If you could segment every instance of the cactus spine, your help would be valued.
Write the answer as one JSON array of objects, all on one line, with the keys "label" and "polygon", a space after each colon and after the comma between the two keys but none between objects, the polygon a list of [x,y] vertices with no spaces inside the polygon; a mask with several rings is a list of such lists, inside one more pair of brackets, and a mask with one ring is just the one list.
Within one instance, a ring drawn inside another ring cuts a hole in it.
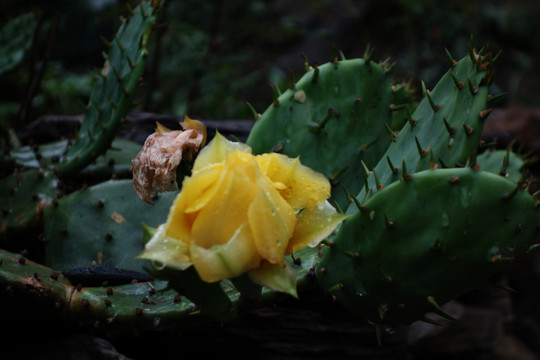
[{"label": "cactus spine", "polygon": [[[413,173],[435,167],[444,168],[465,165],[469,157],[472,157],[479,146],[483,123],[487,113],[486,108],[488,96],[488,87],[491,81],[493,62],[491,54],[480,55],[475,52],[459,61],[452,61],[452,68],[442,77],[433,90],[424,89],[424,97],[412,115],[413,121],[406,123],[402,130],[396,135],[384,154],[368,175],[366,184],[357,195],[358,201],[363,202],[369,194],[399,179],[405,173]],[[356,206],[352,203],[346,212],[351,213],[356,211]],[[389,167],[389,163],[395,164]]]},{"label": "cactus spine", "polygon": [[146,48],[148,37],[156,17],[155,13],[158,9],[150,2],[144,1],[132,11],[132,15],[129,20],[125,19],[113,40],[109,44],[109,51],[106,57],[105,65],[101,72],[95,76],[95,82],[92,89],[84,120],[76,139],[71,144],[62,160],[57,167],[58,174],[63,177],[68,177],[79,172],[109,148],[124,117],[131,108],[139,80],[143,73],[148,52]]}]

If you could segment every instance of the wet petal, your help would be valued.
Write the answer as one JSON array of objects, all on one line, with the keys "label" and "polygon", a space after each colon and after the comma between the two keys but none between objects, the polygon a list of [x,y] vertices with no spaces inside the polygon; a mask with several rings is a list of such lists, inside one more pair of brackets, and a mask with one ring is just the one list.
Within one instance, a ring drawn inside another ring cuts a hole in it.
[{"label": "wet petal", "polygon": [[348,216],[337,212],[335,208],[330,205],[327,200],[316,206],[304,209],[298,214],[296,226],[287,250],[287,254],[291,254],[308,246],[312,247],[316,246],[333,232],[341,222],[345,220]]},{"label": "wet petal", "polygon": [[330,195],[331,188],[328,179],[322,174],[315,171],[308,167],[301,164],[299,158],[290,158],[282,154],[272,153],[255,156],[263,173],[265,173],[279,191],[282,196],[290,205],[295,211],[307,207],[311,207],[327,199]]},{"label": "wet petal", "polygon": [[163,226],[164,230],[164,236],[182,241],[188,245],[191,240],[191,228],[194,220],[194,216],[190,214],[186,214],[185,209],[187,205],[185,200],[187,200],[182,191],[176,197],[169,211],[168,217],[166,222]]},{"label": "wet petal", "polygon": [[237,231],[229,241],[222,245],[214,245],[208,249],[192,244],[191,249],[191,258],[196,270],[203,281],[210,282],[215,282],[226,278],[230,278],[238,276],[250,270],[258,267],[260,263],[260,258],[256,249],[251,240],[251,235],[249,227],[246,223],[239,227]]},{"label": "wet petal", "polygon": [[254,180],[256,169],[256,163],[251,155],[239,152],[235,152],[229,156],[225,165],[224,172],[224,176],[214,195],[198,213],[192,228],[192,239],[197,245],[208,249],[213,245],[219,245],[223,244],[230,239],[241,225],[247,222],[247,212],[250,205],[259,190],[258,189]]},{"label": "wet petal", "polygon": [[259,180],[260,191],[254,199],[249,208],[248,213],[248,220],[253,236],[254,242],[262,257],[272,264],[281,264],[287,248],[296,223],[296,218],[292,209],[288,204],[266,179],[263,178]]},{"label": "wet petal", "polygon": [[156,133],[163,134],[171,131],[170,129],[158,122],[156,122]]},{"label": "wet petal", "polygon": [[209,144],[200,151],[196,159],[192,170],[193,172],[199,170],[204,167],[214,164],[224,162],[230,154],[238,150],[242,152],[251,154],[251,149],[248,145],[238,142],[233,142],[229,141],[218,132],[216,132],[215,136]]},{"label": "wet petal", "polygon": [[182,241],[171,237],[168,237],[165,232],[166,228],[162,224],[157,230],[154,235],[145,246],[145,250],[141,254],[136,257],[139,259],[144,259],[158,262],[175,269],[184,270],[192,265],[189,252],[189,245]]},{"label": "wet petal", "polygon": [[220,186],[223,179],[224,171],[224,164],[213,164],[193,173],[192,175],[184,180],[182,187],[182,194],[185,198],[186,204],[189,204],[184,211],[190,213],[198,211],[207,204],[214,195]]},{"label": "wet petal", "polygon": [[298,296],[296,286],[296,275],[295,271],[287,261],[285,261],[280,265],[272,265],[267,263],[263,263],[257,268],[248,272],[251,280],[260,285],[265,286],[273,290],[287,293],[298,299]]}]

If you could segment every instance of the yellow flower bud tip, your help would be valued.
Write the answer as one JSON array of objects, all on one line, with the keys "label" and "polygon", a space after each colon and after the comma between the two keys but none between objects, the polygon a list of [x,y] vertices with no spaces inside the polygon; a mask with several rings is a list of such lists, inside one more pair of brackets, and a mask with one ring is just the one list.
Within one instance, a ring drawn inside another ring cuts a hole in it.
[{"label": "yellow flower bud tip", "polygon": [[184,120],[185,121],[180,123],[180,124],[183,130],[193,129],[203,134],[203,139],[201,145],[202,148],[206,145],[207,137],[207,128],[205,124],[201,121],[192,119],[185,115]]},{"label": "yellow flower bud tip", "polygon": [[172,131],[160,123],[156,121],[156,133],[162,134],[168,132]]},{"label": "yellow flower bud tip", "polygon": [[237,142],[232,142],[227,139],[216,130],[216,134],[210,143],[200,151],[195,162],[194,163],[192,171],[195,172],[206,167],[216,164],[223,164],[226,160],[233,152],[238,151],[250,154],[252,153],[251,147],[245,144]]}]

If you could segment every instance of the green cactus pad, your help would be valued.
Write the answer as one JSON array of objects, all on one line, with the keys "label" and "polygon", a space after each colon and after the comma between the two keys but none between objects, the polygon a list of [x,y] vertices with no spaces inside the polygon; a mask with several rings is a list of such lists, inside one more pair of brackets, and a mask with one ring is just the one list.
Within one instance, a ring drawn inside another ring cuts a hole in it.
[{"label": "green cactus pad", "polygon": [[86,167],[79,175],[82,178],[87,178],[99,180],[106,180],[112,177],[121,178],[130,178],[133,176],[130,172],[132,159],[136,157],[141,148],[141,144],[126,139],[116,138],[112,143],[110,150],[96,159],[95,162]]},{"label": "green cactus pad", "polygon": [[77,267],[98,265],[109,266],[141,271],[146,262],[134,259],[143,249],[143,240],[142,222],[154,226],[165,221],[173,198],[177,194],[173,193],[165,193],[157,199],[154,205],[150,205],[142,201],[137,197],[131,180],[111,180],[70,194],[58,200],[55,205],[47,207],[44,212],[45,236],[47,240],[46,253],[46,265],[55,269],[66,270]]},{"label": "green cactus pad", "polygon": [[147,53],[146,44],[153,24],[156,18],[155,12],[159,10],[153,6],[159,6],[160,2],[142,1],[140,5],[132,11],[131,17],[123,22],[114,39],[110,42],[105,64],[102,70],[95,78],[85,116],[77,136],[57,166],[58,174],[63,177],[68,177],[79,172],[94,161],[99,156],[108,150],[123,119],[132,106],[137,86],[145,68]]},{"label": "green cactus pad", "polygon": [[537,232],[540,215],[537,204],[533,197],[519,185],[501,176],[468,168],[427,170],[392,184],[375,194],[365,203],[364,208],[345,221],[330,246],[324,246],[322,259],[317,268],[317,282],[354,313],[375,323],[391,325],[404,325],[423,318],[425,313],[438,310],[434,304],[442,304],[480,285],[512,264],[512,260],[525,254],[531,246]]},{"label": "green cactus pad", "polygon": [[43,167],[51,167],[54,163],[58,161],[67,148],[68,142],[67,140],[61,140],[37,146],[30,146],[28,145],[13,149],[9,152],[9,156],[14,162],[17,167],[28,169],[35,169]]},{"label": "green cactus pad", "polygon": [[[139,153],[141,146],[139,143],[125,139],[119,138],[115,138],[112,142],[110,151],[96,158],[94,162],[81,171],[80,176],[85,178],[89,182],[99,180],[107,180],[114,176],[121,178],[130,176],[129,171],[131,167],[131,160]],[[16,166],[28,169],[47,167],[53,166],[62,156],[68,144],[68,140],[62,140],[41,145],[37,147],[26,146],[12,150],[9,154],[11,159],[15,162]]]},{"label": "green cactus pad", "polygon": [[[364,182],[364,171],[359,165],[361,161],[371,167],[378,161],[391,140],[387,129],[393,121],[393,113],[391,106],[397,99],[406,99],[405,88],[400,86],[395,93],[384,67],[370,60],[364,59],[352,59],[332,62],[310,69],[297,83],[275,99],[274,104],[269,107],[256,122],[247,140],[255,154],[277,151],[292,157],[299,156],[302,163],[326,175],[334,184],[339,183],[355,194],[360,190]],[[332,192],[332,197],[342,208],[349,203],[341,186],[335,186]],[[403,123],[399,119],[395,119],[394,123]]]},{"label": "green cactus pad", "polygon": [[[217,299],[204,297],[206,289],[195,279],[182,283],[178,282],[184,275],[176,278],[173,274],[172,284],[159,280],[115,286],[81,287],[70,282],[61,271],[35,263],[21,255],[0,249],[0,296],[7,302],[30,304],[35,311],[43,312],[57,320],[63,320],[115,336],[137,335],[145,331],[161,331],[165,330],[188,331],[192,322],[228,320],[239,310],[245,310],[277,300],[282,295],[264,288],[258,299],[252,301],[242,297],[233,282],[222,282],[212,287],[215,292],[221,287],[220,297],[224,296],[227,313],[216,313],[219,307],[213,308],[211,303]],[[318,259],[316,249],[305,249],[295,255],[295,261],[290,260],[299,277],[299,287],[305,289],[313,286],[311,273]],[[202,302],[196,303],[176,290],[183,291],[190,287],[187,292]],[[203,318],[197,315],[205,315],[210,317]],[[185,275],[190,277],[193,273]]]},{"label": "green cactus pad", "polygon": [[2,224],[0,234],[0,238],[7,241],[11,241],[15,234],[27,230],[35,230],[40,226],[42,213],[43,209],[53,202],[59,192],[57,188],[57,180],[51,171],[39,169],[33,169],[28,171],[16,171],[10,176],[0,179],[0,188],[1,193],[0,197],[2,209]]},{"label": "green cactus pad", "polygon": [[[490,112],[486,110],[488,95],[488,87],[492,73],[492,57],[490,53],[483,55],[474,53],[453,64],[452,68],[443,76],[432,91],[425,90],[425,96],[412,115],[412,118],[395,137],[368,177],[367,183],[356,198],[362,203],[370,194],[408,174],[418,172],[433,167],[454,167],[460,164],[465,164],[478,148],[484,120]],[[347,213],[351,213],[357,210],[356,204],[350,204]]]},{"label": "green cactus pad", "polygon": [[115,335],[137,335],[142,331],[161,331],[168,328],[177,328],[189,325],[190,318],[197,310],[194,304],[173,290],[167,289],[167,283],[163,281],[153,281],[116,286],[80,287],[70,282],[61,272],[33,262],[18,254],[0,250],[0,295],[7,303],[11,300],[16,303],[33,304],[32,309],[45,312],[57,320],[71,321],[81,325]]},{"label": "green cactus pad", "polygon": [[485,151],[477,157],[476,164],[479,165],[481,170],[487,171],[504,176],[517,184],[523,177],[523,172],[526,167],[526,162],[519,155],[509,150],[491,150]]}]

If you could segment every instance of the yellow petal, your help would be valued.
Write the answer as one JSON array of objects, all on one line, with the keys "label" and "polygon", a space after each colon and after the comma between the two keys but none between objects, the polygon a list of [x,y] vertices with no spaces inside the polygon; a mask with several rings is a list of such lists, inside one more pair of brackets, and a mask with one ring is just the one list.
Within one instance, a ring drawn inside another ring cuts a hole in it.
[{"label": "yellow petal", "polygon": [[164,225],[160,226],[146,245],[144,251],[136,257],[139,259],[144,259],[158,262],[172,268],[180,270],[184,270],[192,265],[189,252],[189,245],[182,241],[174,238],[168,237],[165,233],[166,227]]},{"label": "yellow petal", "polygon": [[306,247],[306,246],[315,247],[332,233],[341,222],[345,220],[348,216],[337,212],[326,200],[320,204],[316,206],[304,209],[298,214],[296,226],[286,254],[290,254]]},{"label": "yellow petal", "polygon": [[201,147],[204,147],[206,143],[207,135],[207,129],[206,125],[202,122],[198,120],[195,120],[191,119],[186,115],[185,114],[184,120],[185,121],[179,124],[181,125],[183,130],[193,129],[199,132],[203,135],[203,138],[201,143]]},{"label": "yellow petal", "polygon": [[170,132],[171,130],[160,123],[158,122],[156,122],[156,133],[163,133]]},{"label": "yellow petal", "polygon": [[184,211],[187,213],[192,213],[198,211],[207,204],[214,195],[220,186],[223,179],[224,171],[224,163],[216,164],[205,167],[195,172],[189,177],[184,179],[182,187],[182,194],[185,198],[185,201],[188,205]]},{"label": "yellow petal", "polygon": [[259,192],[249,207],[248,214],[248,220],[253,236],[254,242],[262,258],[273,264],[281,264],[296,222],[296,218],[292,209],[289,205],[265,178],[261,178],[258,183],[260,188]]},{"label": "yellow petal", "polygon": [[224,168],[224,175],[219,186],[215,191],[214,195],[198,213],[192,228],[192,239],[197,245],[208,249],[213,245],[218,245],[223,244],[230,239],[241,225],[247,222],[247,212],[250,205],[259,190],[258,189],[255,182],[255,174],[257,170],[257,165],[252,156],[247,154],[236,151],[229,156]]},{"label": "yellow petal", "polygon": [[251,154],[251,149],[249,146],[239,142],[233,142],[229,141],[218,132],[216,132],[215,136],[209,144],[200,151],[194,163],[192,171],[197,171],[204,167],[214,164],[224,162],[230,154],[238,150],[242,152]]},{"label": "yellow petal", "polygon": [[186,204],[185,197],[181,191],[175,199],[169,211],[168,217],[166,222],[163,226],[164,230],[164,236],[182,241],[188,245],[191,240],[191,229],[193,221],[193,216],[185,213]]},{"label": "yellow petal", "polygon": [[192,244],[191,249],[191,257],[194,266],[202,280],[208,282],[215,282],[227,278],[233,278],[259,266],[260,262],[260,258],[256,249],[251,240],[251,235],[249,227],[246,223],[239,227],[231,239],[226,243],[222,245],[215,245],[208,249]]},{"label": "yellow petal", "polygon": [[257,268],[248,272],[251,280],[260,285],[265,286],[273,290],[287,293],[298,299],[296,284],[296,273],[290,264],[286,260],[280,265],[272,265],[267,263],[263,263]]},{"label": "yellow petal", "polygon": [[306,207],[312,207],[325,200],[330,196],[331,187],[327,178],[322,174],[315,171],[308,167],[301,164],[299,158],[290,158],[282,154],[271,153],[255,156],[264,174],[265,173],[279,191],[282,196],[290,205],[295,210],[299,210]]},{"label": "yellow petal", "polygon": [[196,120],[189,118],[186,114],[184,117],[184,122],[181,122],[180,124],[184,130],[191,129],[197,130],[199,131],[203,131],[206,127],[204,123],[198,120]]}]

